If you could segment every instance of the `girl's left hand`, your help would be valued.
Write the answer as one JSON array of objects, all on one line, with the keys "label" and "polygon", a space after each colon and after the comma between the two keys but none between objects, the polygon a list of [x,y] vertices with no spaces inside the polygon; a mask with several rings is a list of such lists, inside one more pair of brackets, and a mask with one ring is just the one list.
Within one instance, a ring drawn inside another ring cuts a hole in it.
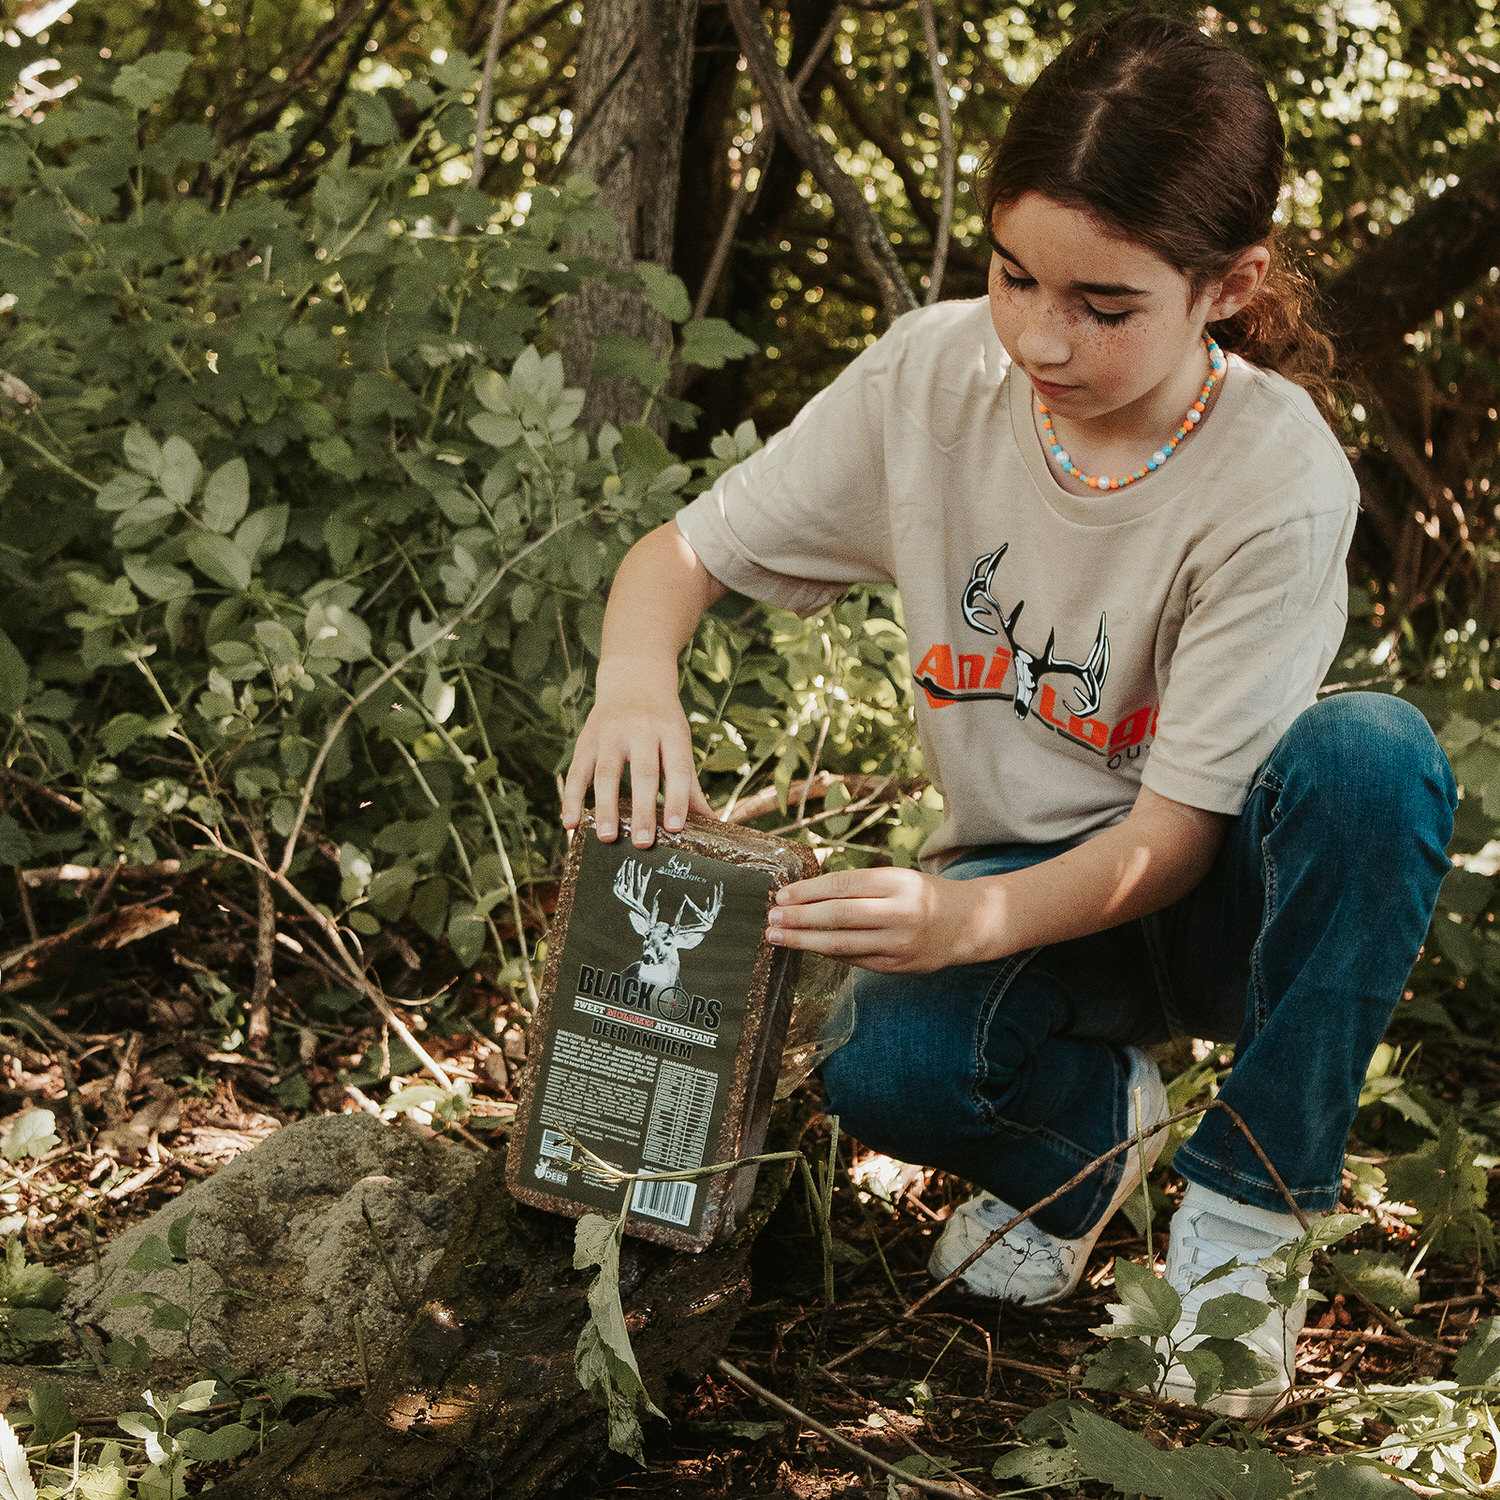
[{"label": "girl's left hand", "polygon": [[976,960],[977,883],[947,880],[910,869],[887,867],[837,872],[794,883],[779,891],[769,916],[768,935],[771,942],[841,958],[861,967],[881,972],[926,972]]}]

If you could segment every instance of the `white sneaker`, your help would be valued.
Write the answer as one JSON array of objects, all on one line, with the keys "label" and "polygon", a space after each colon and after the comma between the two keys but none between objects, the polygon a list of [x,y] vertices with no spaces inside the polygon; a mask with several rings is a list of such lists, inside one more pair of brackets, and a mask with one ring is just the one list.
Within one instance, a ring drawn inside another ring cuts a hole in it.
[{"label": "white sneaker", "polygon": [[[1025,1219],[975,1261],[963,1274],[963,1285],[978,1295],[1037,1307],[1063,1299],[1076,1288],[1094,1245],[1117,1209],[1141,1186],[1140,1153],[1134,1149],[1125,1155],[1123,1175],[1107,1208],[1094,1227],[1079,1239],[1062,1239],[1048,1234]],[[1017,1210],[990,1193],[981,1193],[954,1209],[929,1259],[928,1268],[934,1279],[943,1280],[999,1227],[1016,1216]],[[1132,1046],[1125,1049],[1130,1060],[1129,1088],[1131,1129],[1136,1129],[1134,1092],[1140,1089],[1141,1129],[1148,1130],[1168,1115],[1166,1093],[1156,1063],[1145,1053]],[[1165,1146],[1166,1131],[1145,1139],[1144,1148],[1148,1172]]]},{"label": "white sneaker", "polygon": [[[1182,1300],[1182,1316],[1171,1339],[1178,1352],[1191,1350],[1204,1340],[1192,1333],[1203,1304],[1233,1292],[1263,1303],[1269,1311],[1262,1325],[1238,1336],[1237,1342],[1268,1365],[1272,1372],[1250,1385],[1228,1385],[1207,1397],[1203,1406],[1222,1415],[1254,1419],[1271,1410],[1285,1398],[1294,1384],[1296,1340],[1306,1318],[1307,1302],[1303,1297],[1286,1310],[1276,1305],[1268,1292],[1266,1271],[1256,1262],[1302,1237],[1303,1231],[1294,1215],[1246,1205],[1191,1182],[1171,1222],[1166,1279]],[[1166,1372],[1161,1395],[1195,1405],[1195,1379],[1183,1365],[1174,1361]],[[1234,1259],[1241,1264],[1204,1284],[1205,1276]],[[1305,1291],[1309,1280],[1304,1266],[1300,1285]]]}]

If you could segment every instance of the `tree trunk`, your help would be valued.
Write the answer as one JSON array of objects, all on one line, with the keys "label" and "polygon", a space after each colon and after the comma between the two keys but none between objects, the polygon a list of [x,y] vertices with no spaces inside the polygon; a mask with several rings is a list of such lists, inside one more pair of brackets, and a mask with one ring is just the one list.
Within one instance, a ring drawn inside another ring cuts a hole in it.
[{"label": "tree trunk", "polygon": [[1434,199],[1425,200],[1410,217],[1387,233],[1321,289],[1342,364],[1367,367],[1400,351],[1405,336],[1455,300],[1500,263],[1500,158],[1500,154]]},{"label": "tree trunk", "polygon": [[[586,1289],[593,1272],[573,1270],[574,1221],[517,1205],[504,1184],[505,1151],[491,1153],[467,1191],[443,1258],[423,1288],[423,1305],[387,1359],[361,1405],[322,1413],[214,1490],[218,1500],[464,1500],[496,1493],[515,1500],[547,1495],[606,1450],[607,1418],[578,1384],[572,1354],[587,1315]],[[621,1253],[621,1293],[638,1363],[648,1389],[660,1402],[670,1377],[699,1374],[726,1345],[749,1294],[748,1253],[791,1178],[791,1162],[762,1168],[747,1223],[724,1246],[690,1255],[627,1237]],[[792,1150],[814,1111],[801,1103],[778,1108],[765,1150]]]},{"label": "tree trunk", "polygon": [[[600,186],[600,202],[615,218],[620,236],[613,246],[591,243],[587,252],[622,269],[641,259],[666,267],[672,264],[683,129],[690,87],[697,0],[587,0],[574,93],[574,137],[561,165],[562,175],[583,174]],[[591,379],[595,345],[601,334],[625,334],[644,341],[660,359],[670,349],[671,327],[650,305],[639,287],[593,281],[567,304],[571,328],[561,344],[570,382],[589,391],[581,421],[592,432],[607,420],[618,426],[641,419],[645,399],[638,384],[628,379]]]}]

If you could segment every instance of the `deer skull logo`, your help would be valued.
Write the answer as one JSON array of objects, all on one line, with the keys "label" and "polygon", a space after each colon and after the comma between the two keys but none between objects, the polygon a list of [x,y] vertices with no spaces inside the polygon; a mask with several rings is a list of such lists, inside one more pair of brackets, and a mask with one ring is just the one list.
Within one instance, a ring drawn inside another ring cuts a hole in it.
[{"label": "deer skull logo", "polygon": [[649,910],[644,901],[653,871],[627,859],[618,870],[613,887],[614,895],[626,906],[632,927],[642,939],[642,957],[625,972],[663,991],[678,987],[681,951],[696,947],[713,926],[722,908],[723,884],[715,884],[711,898],[701,907],[684,896],[675,920],[668,922],[659,918],[660,892],[653,893]]},{"label": "deer skull logo", "polygon": [[[1025,600],[1018,601],[1007,616],[990,591],[998,564],[1008,548],[1008,543],[976,560],[962,599],[963,616],[970,627],[987,635],[1003,633],[1012,650],[1015,679],[1014,705],[1017,718],[1026,718],[1044,675],[1065,674],[1078,678],[1081,685],[1073,690],[1076,703],[1070,706],[1077,715],[1085,718],[1097,711],[1110,662],[1110,648],[1105,617],[1101,612],[1095,643],[1083,664],[1054,656],[1055,630],[1049,630],[1046,645],[1040,657],[1019,644],[1014,634]],[[1000,631],[986,621],[986,616],[999,622]],[[963,696],[993,696],[988,694],[967,694]]]}]

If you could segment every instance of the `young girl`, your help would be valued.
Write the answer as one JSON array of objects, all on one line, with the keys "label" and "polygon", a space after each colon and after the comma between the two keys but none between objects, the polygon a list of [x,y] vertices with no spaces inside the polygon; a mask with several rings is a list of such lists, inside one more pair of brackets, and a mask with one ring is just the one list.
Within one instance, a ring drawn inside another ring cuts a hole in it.
[{"label": "young girl", "polygon": [[[601,838],[616,836],[620,774],[630,766],[635,843],[650,844],[659,787],[669,830],[708,807],[696,783],[676,664],[702,613],[728,589],[808,614],[859,580],[894,580],[904,601],[925,760],[947,810],[916,871],[885,867],[828,874],[782,891],[769,928],[772,941],[842,957],[859,966],[854,1037],[824,1066],[831,1111],[868,1147],[961,1175],[982,1191],[953,1214],[931,1260],[944,1276],[1005,1222],[1168,1109],[1148,1046],[1182,1035],[1238,1042],[1224,1091],[1304,1213],[1333,1208],[1361,1082],[1424,937],[1444,871],[1456,792],[1448,765],[1418,712],[1390,695],[1316,692],[1340,642],[1358,485],[1327,423],[1330,344],[1308,325],[1303,284],[1278,266],[1273,229],[1284,134],[1264,83],[1242,58],[1185,21],[1138,11],[1117,16],[1069,45],[1017,105],[990,168],[984,204],[993,252],[988,299],[944,303],[904,316],[771,442],[635,547],[622,564],[606,614],[597,696],[566,783],[563,822],[575,826],[590,782]],[[1266,1301],[1259,1259],[1301,1232],[1276,1181],[1224,1111],[1211,1111],[1173,1161],[1188,1185],[1172,1226],[1167,1278],[1184,1298],[1183,1340],[1204,1300],[1237,1290]],[[973,1291],[1035,1305],[1071,1293],[1105,1222],[1140,1182],[1133,1151],[1022,1222],[965,1273]],[[1289,1388],[1301,1306],[1247,1336],[1262,1368],[1214,1399],[1226,1413],[1262,1412]],[[1191,1401],[1194,1379],[1174,1363],[1166,1392]]]}]

